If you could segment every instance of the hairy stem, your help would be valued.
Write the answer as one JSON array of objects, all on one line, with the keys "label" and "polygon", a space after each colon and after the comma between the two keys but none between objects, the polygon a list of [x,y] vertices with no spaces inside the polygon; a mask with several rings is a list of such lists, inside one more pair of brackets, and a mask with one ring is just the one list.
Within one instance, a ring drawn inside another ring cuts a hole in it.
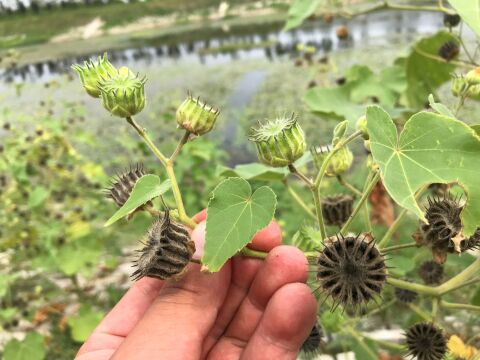
[{"label": "hairy stem", "polygon": [[353,220],[363,206],[363,205],[367,199],[380,178],[380,174],[381,173],[377,172],[364,192],[357,205],[353,211],[351,215],[340,231],[341,234],[346,234]]},{"label": "hairy stem", "polygon": [[315,214],[313,212],[310,208],[303,200],[297,192],[285,181],[284,180],[284,184],[287,190],[290,195],[305,212],[307,214],[313,219],[315,220],[316,218]]},{"label": "hairy stem", "polygon": [[178,144],[176,148],[170,157],[170,159],[169,159],[172,164],[174,163],[182,148],[188,141],[191,133],[187,130],[186,130],[184,134]]},{"label": "hairy stem", "polygon": [[476,275],[477,275],[480,270],[480,258],[477,259],[469,266],[461,272],[449,280],[438,287],[439,294],[442,295],[454,289],[461,287],[463,283],[469,280]]},{"label": "hairy stem", "polygon": [[464,310],[468,310],[480,312],[480,306],[472,305],[470,304],[454,303],[447,302],[442,300],[439,305],[443,308],[448,309]]},{"label": "hairy stem", "polygon": [[288,167],[289,171],[296,176],[301,180],[308,186],[311,187],[313,184],[312,180],[296,169],[296,167],[292,164],[291,163]]},{"label": "hairy stem", "polygon": [[392,246],[382,249],[382,252],[385,253],[389,252],[403,249],[408,248],[415,247],[419,247],[419,245],[415,242],[409,242],[411,243],[396,245]]},{"label": "hairy stem", "polygon": [[327,237],[326,233],[326,229],[324,221],[323,216],[321,205],[320,194],[318,189],[314,186],[311,187],[312,196],[313,196],[316,213],[316,215],[319,227],[321,236],[321,241],[324,241]]},{"label": "hairy stem", "polygon": [[390,276],[386,279],[389,284],[399,288],[408,290],[416,292],[422,294],[434,296],[438,296],[439,294],[437,288],[432,287],[420,284],[410,282],[394,278]]},{"label": "hairy stem", "polygon": [[268,256],[268,252],[264,252],[250,249],[251,248],[245,247],[238,253],[243,256],[257,258],[264,259]]}]

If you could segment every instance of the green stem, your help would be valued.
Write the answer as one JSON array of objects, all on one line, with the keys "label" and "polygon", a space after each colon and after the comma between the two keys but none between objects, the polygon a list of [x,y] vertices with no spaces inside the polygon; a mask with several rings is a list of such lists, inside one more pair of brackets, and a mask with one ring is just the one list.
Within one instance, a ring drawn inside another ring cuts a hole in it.
[{"label": "green stem", "polygon": [[385,253],[402,249],[414,247],[418,247],[418,244],[415,242],[411,242],[411,243],[396,245],[384,248],[383,250],[382,248],[382,252]]},{"label": "green stem", "polygon": [[170,159],[169,159],[172,164],[174,163],[182,148],[188,141],[191,133],[187,130],[186,130],[183,136],[179,142],[176,148],[170,157]]},{"label": "green stem", "polygon": [[440,297],[433,297],[432,302],[432,322],[435,323],[436,321],[439,308],[440,301],[441,301]]},{"label": "green stem", "polygon": [[431,320],[431,316],[416,305],[411,303],[410,303],[406,305],[414,312],[418,315],[425,320],[430,322]]},{"label": "green stem", "polygon": [[450,309],[467,310],[476,311],[480,312],[480,306],[473,305],[469,304],[456,303],[452,303],[444,301],[440,301],[440,306],[446,309]]},{"label": "green stem", "polygon": [[379,345],[379,347],[388,350],[392,351],[401,352],[405,351],[405,346],[389,341],[376,339],[368,336],[365,336],[365,338],[370,340],[373,341]]},{"label": "green stem", "polygon": [[192,228],[193,228],[197,225],[192,219],[187,216],[184,206],[180,190],[175,175],[173,168],[173,164],[171,160],[166,157],[156,146],[152,141],[148,135],[145,129],[140,126],[136,123],[132,117],[125,118],[129,124],[133,127],[160,161],[164,167],[167,173],[167,175],[171,183],[172,189],[177,207],[179,220],[184,224]]},{"label": "green stem", "polygon": [[239,252],[239,254],[244,256],[249,257],[264,259],[268,256],[268,252],[264,252],[250,249],[251,248],[245,247]]},{"label": "green stem", "polygon": [[479,277],[466,281],[460,284],[458,284],[458,286],[452,288],[447,291],[442,293],[442,295],[446,295],[445,294],[459,289],[476,283],[479,282],[480,282],[480,277]]},{"label": "green stem", "polygon": [[346,234],[353,220],[362,207],[380,178],[380,174],[381,173],[377,172],[366,189],[359,201],[359,202],[353,211],[351,215],[340,231],[341,234]]},{"label": "green stem", "polygon": [[289,171],[296,176],[301,180],[307,185],[310,187],[313,185],[312,181],[306,176],[302,173],[296,169],[296,168],[293,164],[289,164],[288,167]]},{"label": "green stem", "polygon": [[442,295],[457,288],[462,286],[462,284],[469,280],[476,275],[477,275],[480,270],[480,258],[477,259],[469,266],[460,273],[441,285],[437,288],[440,295]]},{"label": "green stem", "polygon": [[372,359],[377,359],[377,354],[375,354],[369,346],[365,343],[363,335],[359,333],[354,329],[350,327],[346,329],[346,330],[350,335],[356,339],[359,344],[364,350],[365,352],[369,354]]},{"label": "green stem", "polygon": [[466,63],[462,61],[458,61],[452,60],[448,61],[439,56],[431,54],[422,50],[417,47],[413,47],[416,52],[424,57],[444,63],[446,63],[466,68],[474,69],[476,66],[472,64]]},{"label": "green stem", "polygon": [[341,175],[337,175],[337,179],[340,184],[355,194],[355,195],[360,196],[362,195],[362,192],[346,181]]},{"label": "green stem", "polygon": [[285,181],[284,180],[284,184],[287,190],[290,195],[297,203],[311,218],[315,220],[316,218],[315,214],[313,212],[296,191]]},{"label": "green stem", "polygon": [[386,279],[389,284],[399,288],[413,291],[422,294],[434,296],[438,296],[439,294],[437,288],[432,287],[406,281],[394,278],[390,276]]},{"label": "green stem", "polygon": [[326,229],[324,221],[323,216],[321,205],[320,196],[319,190],[318,190],[315,186],[311,187],[312,196],[313,196],[316,213],[316,215],[319,226],[321,238],[321,241],[324,241],[327,237],[326,233]]}]

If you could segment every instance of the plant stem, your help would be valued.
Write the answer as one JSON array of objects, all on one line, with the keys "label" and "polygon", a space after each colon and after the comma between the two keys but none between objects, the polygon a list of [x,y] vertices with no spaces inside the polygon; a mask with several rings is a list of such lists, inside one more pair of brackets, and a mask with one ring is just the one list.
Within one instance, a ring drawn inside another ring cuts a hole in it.
[{"label": "plant stem", "polygon": [[268,252],[264,252],[250,249],[251,248],[245,247],[238,253],[243,256],[257,258],[264,259],[268,256]]},{"label": "plant stem", "polygon": [[470,304],[454,303],[447,302],[442,300],[440,303],[440,306],[446,309],[450,309],[467,310],[476,311],[480,312],[480,306],[472,305]]},{"label": "plant stem", "polygon": [[351,215],[340,231],[341,234],[346,234],[353,220],[359,211],[362,207],[364,203],[367,199],[380,178],[380,172],[377,172],[364,192],[357,205],[353,211]]},{"label": "plant stem", "polygon": [[383,250],[382,248],[382,252],[385,253],[402,249],[414,247],[418,247],[419,245],[415,242],[411,242],[411,243],[396,245],[384,248]]},{"label": "plant stem", "polygon": [[179,142],[176,148],[170,157],[170,159],[169,159],[172,164],[174,163],[182,148],[188,141],[191,133],[187,130],[186,130],[183,136]]},{"label": "plant stem", "polygon": [[405,346],[389,341],[377,339],[367,336],[364,337],[372,341],[373,341],[378,344],[381,348],[388,350],[399,352],[401,352],[405,350]]},{"label": "plant stem", "polygon": [[431,316],[424,311],[416,305],[411,303],[410,303],[406,305],[414,312],[422,318],[427,321],[431,321]]},{"label": "plant stem", "polygon": [[315,220],[316,218],[315,214],[313,212],[303,200],[297,192],[285,181],[283,182],[287,190],[290,195],[298,204],[311,218]]},{"label": "plant stem", "polygon": [[474,284],[478,282],[480,282],[480,277],[479,277],[466,281],[460,284],[456,287],[454,287],[445,292],[442,292],[442,295],[444,295],[447,293],[457,290],[466,286],[468,286]]},{"label": "plant stem", "polygon": [[437,288],[432,287],[406,281],[394,278],[390,276],[386,279],[389,284],[399,288],[413,291],[422,294],[434,296],[438,296],[439,294]]},{"label": "plant stem", "polygon": [[321,206],[320,195],[319,190],[314,186],[311,187],[312,196],[313,196],[317,219],[320,231],[321,239],[322,242],[327,238],[325,225]]},{"label": "plant stem", "polygon": [[461,272],[449,280],[438,287],[437,288],[440,295],[442,295],[454,289],[461,287],[463,283],[469,280],[474,276],[477,275],[480,270],[480,258],[478,258],[469,266]]},{"label": "plant stem", "polygon": [[346,332],[356,339],[359,344],[369,356],[373,359],[377,359],[378,356],[372,350],[365,342],[364,340],[364,336],[351,327],[346,328]]},{"label": "plant stem", "polygon": [[289,171],[296,176],[301,180],[307,185],[310,187],[314,184],[313,183],[311,179],[310,179],[302,173],[292,164],[291,163],[288,167]]},{"label": "plant stem", "polygon": [[340,184],[345,187],[356,195],[359,196],[363,195],[362,194],[362,192],[346,181],[341,175],[337,175],[337,179]]},{"label": "plant stem", "polygon": [[458,66],[472,69],[476,68],[476,66],[472,64],[466,63],[462,61],[460,61],[452,60],[448,61],[439,56],[432,54],[429,53],[422,50],[417,47],[413,47],[416,52],[424,57],[444,63],[447,63]]},{"label": "plant stem", "polygon": [[[186,214],[180,190],[175,175],[173,168],[173,164],[171,160],[166,157],[156,146],[152,141],[145,130],[145,129],[140,126],[136,123],[132,117],[125,118],[129,124],[132,125],[137,132],[160,161],[164,167],[167,173],[167,175],[171,183],[172,189],[177,207],[179,220],[184,224],[192,228],[196,227],[196,223],[190,218]],[[185,141],[189,139],[187,136]],[[179,152],[181,148],[179,144]]]},{"label": "plant stem", "polygon": [[432,302],[432,323],[436,323],[434,322],[436,321],[439,308],[440,301],[441,301],[440,297],[433,297]]}]

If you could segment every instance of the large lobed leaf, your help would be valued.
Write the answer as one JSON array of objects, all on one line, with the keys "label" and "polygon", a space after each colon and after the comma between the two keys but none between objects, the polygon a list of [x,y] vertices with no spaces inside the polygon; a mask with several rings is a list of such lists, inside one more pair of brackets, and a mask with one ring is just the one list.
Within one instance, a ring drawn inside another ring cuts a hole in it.
[{"label": "large lobed leaf", "polygon": [[420,219],[425,220],[423,212],[415,200],[415,192],[425,185],[431,183],[446,183],[457,182],[462,186],[468,195],[468,199],[462,215],[466,235],[471,235],[480,223],[480,139],[471,127],[457,120],[444,115],[426,112],[421,112],[412,116],[406,123],[402,133],[398,136],[396,127],[389,115],[378,106],[372,106],[367,109],[367,126],[370,137],[372,155],[380,167],[382,179],[388,192],[399,205],[415,213]]},{"label": "large lobed leaf", "polygon": [[451,5],[461,17],[479,37],[480,35],[480,0],[448,0]]},{"label": "large lobed leaf", "polygon": [[105,224],[106,227],[111,225],[120,219],[126,216],[130,213],[149,201],[163,194],[170,189],[171,185],[170,180],[162,182],[158,176],[151,174],[147,174],[138,179],[128,199],[125,203]]},{"label": "large lobed leaf", "polygon": [[6,345],[4,350],[3,357],[4,360],[43,360],[46,354],[44,341],[42,336],[38,333],[34,332],[29,332],[23,341],[19,341],[15,339],[10,340]]},{"label": "large lobed leaf", "polygon": [[276,206],[276,197],[273,191],[267,186],[260,187],[253,194],[249,183],[241,178],[228,178],[220,183],[213,191],[208,204],[207,212],[206,237],[202,263],[207,271],[214,272],[219,270],[227,260],[249,243],[257,232],[267,226],[273,218]]}]

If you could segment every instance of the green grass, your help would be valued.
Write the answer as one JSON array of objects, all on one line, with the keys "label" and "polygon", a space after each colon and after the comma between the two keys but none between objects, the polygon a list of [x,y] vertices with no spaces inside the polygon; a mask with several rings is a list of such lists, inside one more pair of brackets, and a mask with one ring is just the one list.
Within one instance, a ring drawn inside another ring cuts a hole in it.
[{"label": "green grass", "polygon": [[[180,17],[194,12],[203,14],[207,14],[210,8],[214,11],[219,5],[222,0],[149,0],[149,1],[126,4],[116,1],[107,4],[81,5],[65,8],[42,9],[38,14],[31,11],[4,16],[0,23],[0,48],[12,46],[12,42],[8,40],[9,37],[26,35],[18,40],[15,46],[35,44],[45,42],[54,36],[61,34],[75,27],[85,25],[97,17],[101,17],[107,28],[128,23],[145,16],[158,16],[176,13]],[[234,0],[229,3],[243,3],[239,0]]]}]

